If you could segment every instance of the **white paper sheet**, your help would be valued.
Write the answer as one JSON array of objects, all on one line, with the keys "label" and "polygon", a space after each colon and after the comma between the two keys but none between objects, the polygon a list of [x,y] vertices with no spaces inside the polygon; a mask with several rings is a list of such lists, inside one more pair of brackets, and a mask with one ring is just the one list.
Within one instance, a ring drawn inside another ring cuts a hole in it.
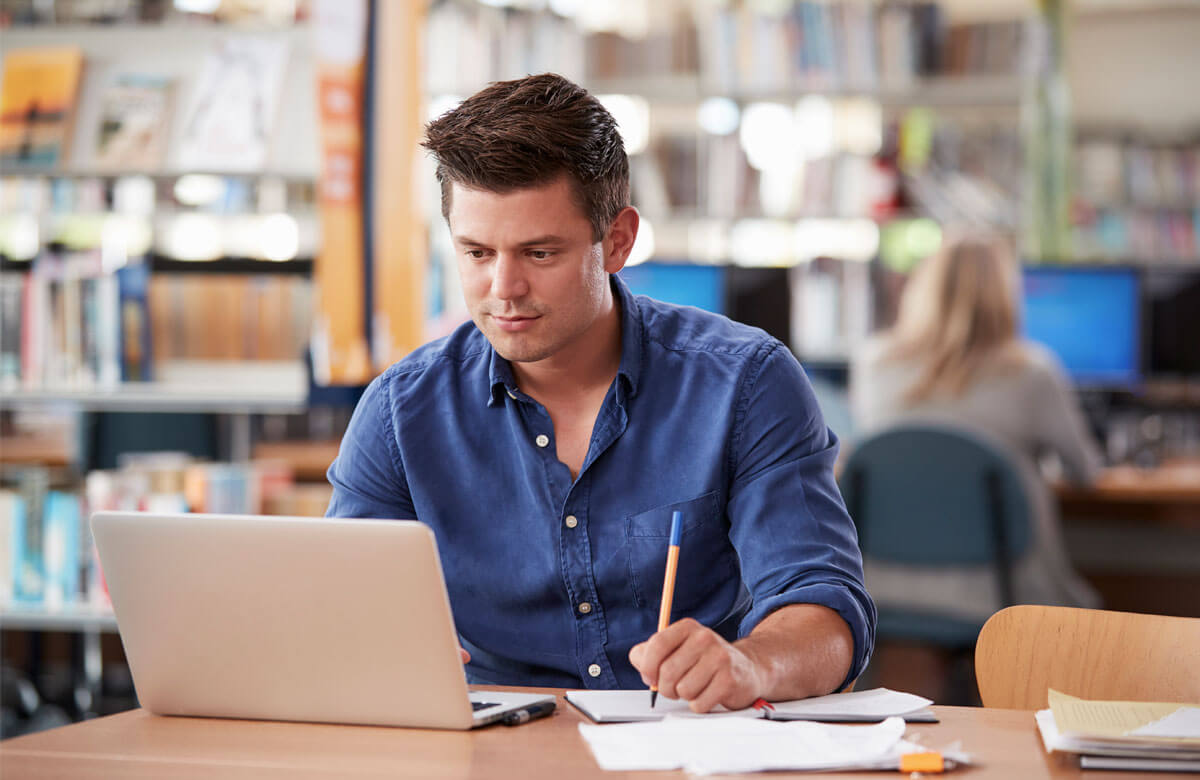
[{"label": "white paper sheet", "polygon": [[1140,736],[1179,739],[1200,739],[1200,707],[1194,707],[1182,706],[1176,711],[1165,717],[1128,732],[1129,736]]}]

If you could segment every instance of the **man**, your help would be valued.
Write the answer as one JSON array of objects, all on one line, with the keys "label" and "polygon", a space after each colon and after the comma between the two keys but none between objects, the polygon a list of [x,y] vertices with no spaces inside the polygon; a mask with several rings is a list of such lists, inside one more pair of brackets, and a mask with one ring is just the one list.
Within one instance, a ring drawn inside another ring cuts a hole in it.
[{"label": "man", "polygon": [[[634,244],[640,217],[629,205],[628,162],[614,120],[590,94],[559,76],[549,74],[493,84],[428,125],[425,145],[437,158],[442,201],[472,322],[409,355],[373,381],[360,402],[328,476],[335,489],[330,516],[417,518],[434,529],[471,683],[631,689],[654,683],[665,697],[686,699],[695,711],[824,694],[848,684],[864,669],[873,642],[875,609],[864,588],[856,536],[831,473],[838,442],[824,424],[803,371],[784,345],[762,332],[700,311],[633,296],[617,277]],[[655,633],[672,512],[683,512],[683,534],[671,626]]]}]

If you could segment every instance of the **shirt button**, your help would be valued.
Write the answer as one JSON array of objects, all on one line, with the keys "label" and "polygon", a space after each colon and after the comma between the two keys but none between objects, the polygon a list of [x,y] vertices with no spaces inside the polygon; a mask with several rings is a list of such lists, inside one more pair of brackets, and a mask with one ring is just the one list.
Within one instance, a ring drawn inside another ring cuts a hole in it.
[{"label": "shirt button", "polygon": [[508,396],[514,400],[518,400],[514,393],[506,388],[506,393],[507,391]]},{"label": "shirt button", "polygon": [[535,440],[536,445],[543,448],[547,446],[549,442],[549,437],[544,434],[539,434]]},{"label": "shirt button", "polygon": [[589,614],[592,610],[592,605],[588,602],[583,602],[578,605],[578,611],[582,614]]},{"label": "shirt button", "polygon": [[573,515],[568,515],[565,519],[565,525],[569,528],[574,529],[578,524],[578,519]]},{"label": "shirt button", "polygon": [[600,676],[602,672],[601,667],[597,664],[593,664],[588,667],[588,673],[591,677],[595,678]]}]

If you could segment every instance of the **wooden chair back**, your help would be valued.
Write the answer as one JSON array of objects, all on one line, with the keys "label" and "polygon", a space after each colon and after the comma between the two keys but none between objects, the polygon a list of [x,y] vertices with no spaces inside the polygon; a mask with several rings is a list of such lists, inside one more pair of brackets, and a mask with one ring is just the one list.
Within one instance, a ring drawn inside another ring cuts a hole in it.
[{"label": "wooden chair back", "polygon": [[985,623],[977,641],[975,661],[978,686],[985,707],[1034,710],[1046,708],[1048,687],[1081,698],[1101,700],[1133,700],[1200,703],[1200,619],[1037,605],[1018,605],[998,611]]}]

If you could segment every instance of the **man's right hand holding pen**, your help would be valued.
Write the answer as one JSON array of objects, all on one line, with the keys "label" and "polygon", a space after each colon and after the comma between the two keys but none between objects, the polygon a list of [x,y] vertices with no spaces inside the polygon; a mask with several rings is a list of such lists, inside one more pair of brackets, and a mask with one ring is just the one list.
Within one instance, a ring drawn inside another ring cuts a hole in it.
[{"label": "man's right hand holding pen", "polygon": [[632,647],[628,658],[650,688],[669,698],[686,700],[694,712],[707,712],[719,705],[732,709],[743,709],[761,698],[771,701],[796,699],[831,693],[840,685],[849,671],[854,649],[849,625],[833,610],[817,604],[789,604],[769,614],[747,636],[732,643],[690,617],[669,624],[670,607],[680,538],[681,517],[677,511],[672,517],[672,531],[658,631],[646,641]]}]

